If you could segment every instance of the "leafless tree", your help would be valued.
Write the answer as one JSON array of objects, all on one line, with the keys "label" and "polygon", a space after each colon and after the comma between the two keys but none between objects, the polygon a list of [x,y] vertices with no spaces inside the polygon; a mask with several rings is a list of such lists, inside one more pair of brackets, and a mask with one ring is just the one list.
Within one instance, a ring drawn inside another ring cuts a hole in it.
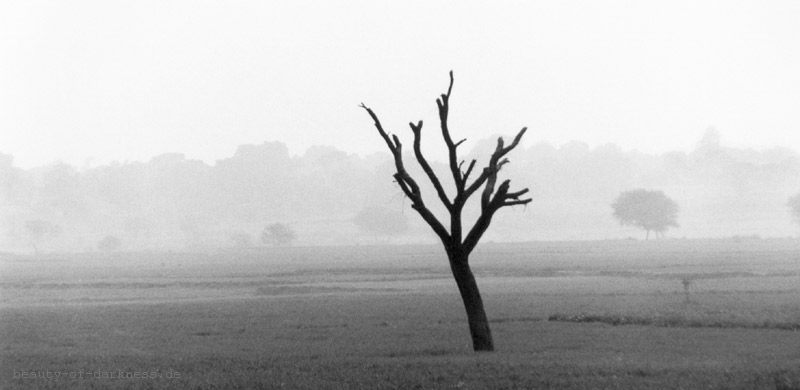
[{"label": "leafless tree", "polygon": [[[393,154],[396,170],[394,177],[401,190],[411,200],[411,205],[440,238],[447,254],[450,266],[466,310],[474,351],[494,351],[492,336],[480,293],[469,264],[469,256],[490,224],[493,216],[501,207],[527,204],[532,200],[521,198],[529,190],[509,191],[510,181],[506,180],[497,186],[498,173],[508,161],[505,156],[518,145],[527,128],[520,130],[510,145],[506,146],[502,138],[498,138],[496,147],[490,158],[487,166],[470,182],[476,163],[474,159],[463,169],[465,160],[459,160],[457,149],[465,140],[454,142],[448,126],[449,102],[453,84],[453,74],[451,70],[448,90],[437,101],[441,132],[449,153],[449,167],[455,187],[455,195],[450,199],[439,179],[424,156],[421,149],[422,121],[409,124],[414,137],[413,151],[417,161],[434,187],[439,199],[449,213],[449,231],[425,204],[419,185],[406,170],[403,159],[402,145],[397,135],[387,133],[373,110],[361,104],[373,120],[376,128]],[[462,212],[468,199],[480,190],[481,194],[480,202],[481,206],[480,215],[468,231],[462,228]]]}]

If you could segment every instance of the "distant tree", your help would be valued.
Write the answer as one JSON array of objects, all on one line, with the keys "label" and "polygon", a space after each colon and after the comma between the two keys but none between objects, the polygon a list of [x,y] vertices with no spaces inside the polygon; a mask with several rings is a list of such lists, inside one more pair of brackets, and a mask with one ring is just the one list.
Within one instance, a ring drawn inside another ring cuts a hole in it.
[{"label": "distant tree", "polygon": [[296,233],[287,224],[281,223],[274,223],[265,227],[265,228],[262,232],[261,239],[264,244],[271,243],[276,246],[286,246],[291,245],[296,238]]},{"label": "distant tree", "polygon": [[[521,128],[510,145],[505,146],[503,138],[499,138],[486,167],[475,172],[476,159],[464,165],[465,161],[459,159],[457,149],[465,140],[453,142],[448,125],[449,104],[453,83],[453,74],[451,70],[448,90],[437,101],[441,133],[448,152],[449,169],[454,185],[453,197],[449,198],[439,178],[422,153],[421,147],[422,121],[409,124],[413,135],[413,152],[417,161],[435,190],[438,198],[448,213],[449,231],[424,202],[419,184],[411,176],[404,166],[402,145],[398,136],[387,133],[374,112],[362,103],[361,107],[365,110],[374,122],[375,127],[393,155],[396,172],[393,176],[398,185],[411,202],[411,206],[434,231],[443,244],[466,311],[474,351],[494,351],[492,336],[480,293],[469,263],[469,256],[489,226],[493,217],[498,210],[507,206],[524,205],[532,201],[523,197],[529,190],[510,191],[510,180],[506,180],[497,186],[498,173],[509,161],[504,157],[518,145],[527,128]],[[469,198],[480,191],[480,214],[472,227],[465,230],[462,224],[462,212]],[[477,175],[470,183],[468,179],[474,171]]]},{"label": "distant tree", "polygon": [[234,246],[238,248],[247,248],[252,246],[252,238],[250,234],[244,233],[234,233],[230,238]]},{"label": "distant tree", "polygon": [[406,216],[400,212],[382,207],[369,207],[360,211],[353,220],[360,230],[367,233],[374,234],[376,239],[378,235],[389,236],[400,234],[408,230],[408,226]]},{"label": "distant tree", "polygon": [[25,229],[28,235],[29,243],[33,246],[34,252],[38,254],[40,244],[43,240],[57,236],[61,233],[60,227],[45,220],[29,220],[25,222]]},{"label": "distant tree", "polygon": [[619,220],[622,225],[628,225],[643,228],[646,232],[646,239],[649,239],[649,235],[650,231],[654,231],[657,237],[665,232],[670,227],[678,227],[677,216],[679,210],[678,205],[661,191],[650,191],[643,189],[636,189],[634,190],[622,192],[612,204],[613,216]]},{"label": "distant tree", "polygon": [[800,192],[788,199],[787,205],[789,209],[791,215],[795,223],[800,224]]},{"label": "distant tree", "polygon": [[117,251],[121,247],[121,243],[120,239],[112,235],[108,235],[102,239],[98,242],[97,246],[100,251],[106,252],[110,252]]},{"label": "distant tree", "polygon": [[695,280],[691,277],[688,277],[688,276],[681,279],[685,294],[685,303],[689,303],[691,302],[690,295],[690,288],[694,281]]}]

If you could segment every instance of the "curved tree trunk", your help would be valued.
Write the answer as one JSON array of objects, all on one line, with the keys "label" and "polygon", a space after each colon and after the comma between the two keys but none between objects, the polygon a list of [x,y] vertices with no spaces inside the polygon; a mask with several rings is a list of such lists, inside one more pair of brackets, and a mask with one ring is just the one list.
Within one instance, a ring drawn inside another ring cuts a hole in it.
[{"label": "curved tree trunk", "polygon": [[473,274],[470,268],[467,255],[449,254],[450,266],[466,310],[470,332],[472,339],[474,351],[494,351],[494,346],[488,319],[485,312],[481,296]]},{"label": "curved tree trunk", "polygon": [[[374,125],[392,153],[395,161],[396,172],[393,176],[403,192],[412,202],[411,206],[434,231],[445,247],[453,274],[466,310],[474,351],[493,351],[494,347],[489,324],[475,279],[468,262],[469,256],[488,227],[495,212],[504,207],[531,203],[531,199],[522,197],[529,190],[510,191],[510,179],[497,184],[498,172],[509,161],[505,156],[518,145],[527,128],[522,128],[507,147],[502,137],[498,138],[496,147],[490,158],[488,164],[471,183],[468,179],[473,172],[477,160],[473,159],[462,169],[465,161],[458,158],[457,149],[466,139],[454,143],[447,123],[450,95],[453,83],[453,75],[451,70],[449,89],[437,101],[442,134],[449,153],[449,165],[456,191],[451,200],[441,182],[421,151],[421,137],[423,122],[408,123],[414,135],[413,149],[415,157],[436,191],[438,197],[450,216],[450,227],[449,231],[425,204],[418,184],[405,169],[401,142],[397,136],[386,132],[375,113],[362,103],[361,105],[374,121]],[[472,228],[465,232],[462,225],[461,214],[468,199],[481,189],[480,201],[481,213]]]}]

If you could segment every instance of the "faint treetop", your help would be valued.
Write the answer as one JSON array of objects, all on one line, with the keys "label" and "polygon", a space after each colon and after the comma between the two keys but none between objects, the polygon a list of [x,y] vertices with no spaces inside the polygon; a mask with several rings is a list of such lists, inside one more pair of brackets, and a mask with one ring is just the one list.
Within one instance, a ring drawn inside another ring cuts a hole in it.
[{"label": "faint treetop", "polygon": [[366,233],[373,234],[377,238],[378,235],[389,236],[400,234],[408,230],[408,226],[406,216],[400,212],[382,207],[369,207],[360,211],[353,220],[360,230]]},{"label": "faint treetop", "polygon": [[789,208],[790,213],[795,223],[800,224],[800,193],[799,193],[789,198],[787,205]]},{"label": "faint treetop", "polygon": [[265,228],[262,232],[261,239],[264,244],[270,243],[276,246],[287,246],[292,244],[296,239],[297,235],[291,227],[284,223],[274,223],[265,227]]},{"label": "faint treetop", "polygon": [[661,191],[650,191],[643,189],[637,189],[623,192],[622,192],[612,204],[613,216],[619,220],[622,225],[628,225],[643,228],[646,232],[646,239],[648,239],[650,230],[656,232],[656,235],[663,234],[670,227],[678,227],[677,216],[679,209],[678,204],[668,197]]},{"label": "faint treetop", "polygon": [[55,237],[61,233],[61,228],[53,223],[43,220],[29,220],[25,222],[25,229],[28,235],[30,244],[32,245],[35,253],[38,253],[38,245],[46,238]]},{"label": "faint treetop", "polygon": [[697,148],[700,149],[716,149],[720,148],[721,142],[721,136],[719,131],[713,125],[707,129],[702,138],[699,142]]},{"label": "faint treetop", "polygon": [[106,252],[112,252],[117,250],[121,247],[121,243],[120,239],[112,235],[110,235],[105,237],[99,241],[97,246],[99,250]]},{"label": "faint treetop", "polygon": [[724,155],[724,151],[721,146],[721,136],[719,131],[713,126],[712,126],[707,129],[702,138],[697,144],[694,153],[695,153],[703,158],[712,158]]}]

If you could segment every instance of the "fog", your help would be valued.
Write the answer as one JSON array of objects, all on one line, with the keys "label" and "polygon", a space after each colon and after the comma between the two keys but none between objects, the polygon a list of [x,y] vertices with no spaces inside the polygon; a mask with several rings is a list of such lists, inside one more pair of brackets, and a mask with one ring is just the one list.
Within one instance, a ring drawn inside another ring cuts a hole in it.
[{"label": "fog", "polygon": [[[17,168],[12,155],[0,154],[0,250],[9,252],[96,251],[101,240],[110,236],[119,241],[111,250],[201,250],[274,244],[260,236],[268,224],[287,224],[297,235],[292,245],[333,245],[433,243],[437,238],[411,208],[393,179],[394,167],[389,154],[352,155],[328,146],[313,146],[300,155],[291,155],[285,143],[266,142],[259,145],[241,145],[233,156],[208,164],[176,153],[157,156],[146,162],[128,162],[85,168],[59,163],[28,169]],[[692,151],[647,154],[609,144],[593,148],[577,141],[556,146],[546,143],[518,147],[509,156],[511,161],[500,174],[512,180],[512,188],[529,188],[533,202],[526,207],[518,206],[501,210],[484,237],[483,242],[554,240],[644,239],[644,232],[634,227],[622,226],[613,218],[610,205],[620,192],[637,188],[660,190],[679,204],[678,228],[668,230],[665,239],[733,237],[760,238],[795,236],[796,232],[786,203],[800,188],[800,163],[796,151],[779,147],[761,150],[726,147],[713,127],[699,140]],[[356,216],[367,209],[382,209],[407,222],[402,229],[377,234],[356,224]],[[495,137],[474,142],[467,156],[484,162],[495,144]],[[45,222],[49,229],[34,238],[29,225],[33,221]],[[426,182],[411,155],[405,158],[418,182]],[[438,202],[432,187],[422,187],[430,206]],[[469,203],[465,215],[470,222],[477,213],[476,205]],[[436,161],[434,169],[446,172],[446,167]],[[432,208],[444,220],[442,208]]]},{"label": "fog", "polygon": [[[500,210],[482,241],[644,239],[646,233],[614,220],[610,205],[621,192],[640,188],[662,191],[679,205],[678,227],[667,230],[665,239],[742,236],[785,237],[797,233],[785,203],[800,189],[798,179],[800,63],[797,1],[720,3],[538,2],[496,4],[474,1],[380,4],[363,0],[334,5],[310,1],[217,3],[139,1],[121,5],[91,0],[55,6],[44,1],[0,2],[0,154],[0,229],[0,252],[97,251],[99,244],[108,250],[191,250],[272,245],[279,241],[261,234],[268,225],[294,233],[291,245],[337,245],[438,242],[394,182],[390,155],[358,102],[374,108],[389,130],[408,137],[407,120],[426,120],[425,152],[447,178],[446,150],[435,135],[436,97],[447,89],[447,70],[454,70],[452,137],[468,140],[458,151],[484,162],[496,144],[492,132],[531,129],[500,174],[513,179],[512,189],[530,188],[531,204]],[[432,187],[423,187],[428,205],[444,219]],[[419,183],[427,181],[410,155],[406,161]],[[358,222],[387,217],[385,230]],[[713,129],[702,135],[709,123],[723,129],[723,137]],[[475,219],[475,203],[465,217]]]}]

